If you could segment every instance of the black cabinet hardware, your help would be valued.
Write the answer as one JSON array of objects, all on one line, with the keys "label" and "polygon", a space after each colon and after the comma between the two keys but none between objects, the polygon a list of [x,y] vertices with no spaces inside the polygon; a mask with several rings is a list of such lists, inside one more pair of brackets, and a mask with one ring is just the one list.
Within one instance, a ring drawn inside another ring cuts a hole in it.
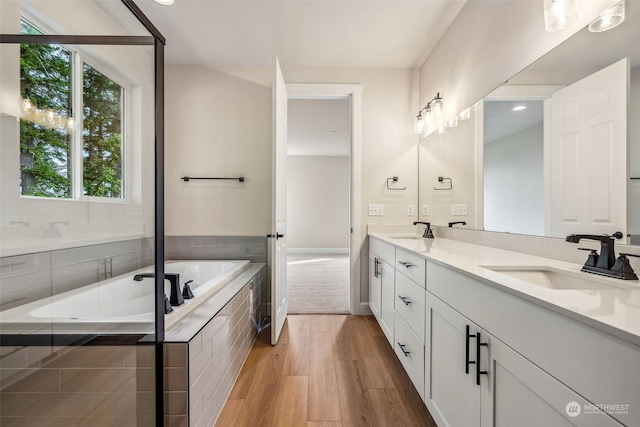
[{"label": "black cabinet hardware", "polygon": [[480,386],[480,375],[484,374],[488,376],[488,371],[482,371],[480,366],[481,364],[481,347],[483,346],[488,347],[488,343],[481,343],[481,333],[477,331],[476,336],[476,384]]},{"label": "black cabinet hardware", "polygon": [[284,237],[284,234],[276,233],[276,239],[280,239],[280,238]]},{"label": "black cabinet hardware", "polygon": [[410,353],[410,352],[405,350],[405,345],[404,345],[399,342],[398,343],[398,344],[401,350],[405,356],[406,357],[408,357]]},{"label": "black cabinet hardware", "polygon": [[414,266],[411,263],[402,261],[399,261],[399,265],[400,264],[406,268],[410,268]]},{"label": "black cabinet hardware", "polygon": [[378,258],[376,256],[374,259],[374,274],[375,278],[378,278],[380,274],[380,273],[378,269],[380,262]]},{"label": "black cabinet hardware", "polygon": [[470,334],[470,326],[466,324],[466,331],[465,335],[466,339],[466,345],[465,366],[465,373],[469,375],[469,365],[477,363],[475,361],[471,361],[469,360],[470,348],[470,344],[469,340],[473,338],[476,338],[476,335],[472,334]]},{"label": "black cabinet hardware", "polygon": [[226,177],[194,177],[184,176],[179,179],[181,179],[186,182],[188,182],[191,180],[231,180],[235,181],[244,182],[245,178],[241,176],[241,177],[228,178]]},{"label": "black cabinet hardware", "polygon": [[398,294],[398,298],[407,306],[411,304],[411,301],[407,300],[409,299],[403,296],[399,295]]}]

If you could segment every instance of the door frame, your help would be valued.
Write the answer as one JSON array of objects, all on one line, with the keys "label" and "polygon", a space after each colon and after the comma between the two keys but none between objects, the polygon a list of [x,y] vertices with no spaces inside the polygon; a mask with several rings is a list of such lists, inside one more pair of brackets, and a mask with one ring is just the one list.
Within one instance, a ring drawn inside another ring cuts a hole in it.
[{"label": "door frame", "polygon": [[362,205],[361,200],[361,140],[362,136],[361,131],[362,84],[292,83],[286,84],[289,99],[332,99],[349,97],[350,101],[350,122],[351,126],[350,157],[350,225],[351,229],[349,250],[350,258],[349,264],[350,288],[350,313],[355,315],[368,313],[368,303],[360,303],[360,257],[361,249],[364,243],[361,216]]}]

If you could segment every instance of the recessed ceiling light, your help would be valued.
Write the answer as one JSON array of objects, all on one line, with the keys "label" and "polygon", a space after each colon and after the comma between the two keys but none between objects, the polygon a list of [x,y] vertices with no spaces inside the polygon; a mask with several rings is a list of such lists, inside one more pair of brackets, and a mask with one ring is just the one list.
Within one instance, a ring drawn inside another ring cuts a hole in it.
[{"label": "recessed ceiling light", "polygon": [[516,111],[521,111],[526,109],[527,107],[523,105],[520,105],[515,107],[511,110]]},{"label": "recessed ceiling light", "polygon": [[174,0],[154,0],[158,3],[162,5],[172,5],[174,2]]}]

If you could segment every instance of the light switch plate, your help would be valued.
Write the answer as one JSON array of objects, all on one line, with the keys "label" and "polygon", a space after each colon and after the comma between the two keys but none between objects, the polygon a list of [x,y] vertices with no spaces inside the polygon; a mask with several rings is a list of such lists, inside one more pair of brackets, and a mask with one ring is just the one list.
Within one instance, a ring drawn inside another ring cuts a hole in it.
[{"label": "light switch plate", "polygon": [[429,216],[429,205],[427,204],[423,204],[421,207],[421,215],[424,216]]},{"label": "light switch plate", "polygon": [[468,215],[467,206],[466,204],[452,204],[451,207],[451,215],[454,216],[466,216]]},{"label": "light switch plate", "polygon": [[407,207],[407,216],[414,216],[415,214],[415,208],[413,204],[408,204]]},{"label": "light switch plate", "polygon": [[384,214],[384,205],[378,204],[369,204],[368,207],[368,216],[383,216]]}]

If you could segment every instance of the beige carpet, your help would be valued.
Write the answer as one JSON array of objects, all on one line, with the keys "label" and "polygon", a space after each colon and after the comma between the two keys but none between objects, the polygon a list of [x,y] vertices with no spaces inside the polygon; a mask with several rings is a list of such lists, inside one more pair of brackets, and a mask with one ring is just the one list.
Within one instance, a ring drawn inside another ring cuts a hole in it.
[{"label": "beige carpet", "polygon": [[288,312],[292,314],[344,314],[349,313],[349,254],[287,254],[287,274]]}]

